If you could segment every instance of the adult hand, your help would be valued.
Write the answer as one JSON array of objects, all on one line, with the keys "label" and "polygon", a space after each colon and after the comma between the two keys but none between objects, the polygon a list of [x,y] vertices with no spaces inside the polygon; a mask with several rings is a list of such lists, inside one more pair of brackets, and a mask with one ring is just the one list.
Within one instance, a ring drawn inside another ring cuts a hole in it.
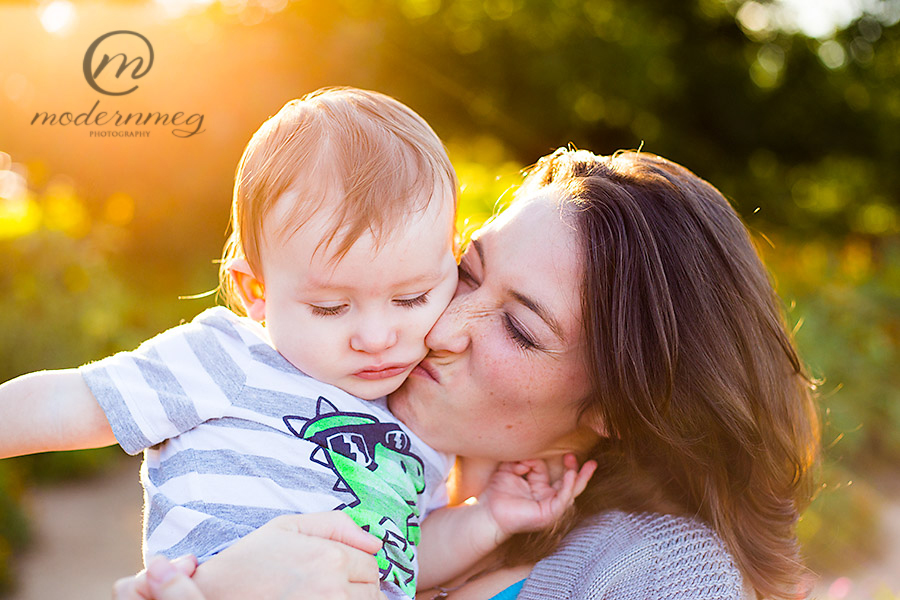
[{"label": "adult hand", "polygon": [[167,587],[163,584],[148,593],[169,595],[127,596],[116,595],[114,600],[245,600],[249,598],[262,598],[328,600],[343,598],[350,600],[385,600],[379,586],[379,571],[373,554],[381,548],[381,541],[362,530],[344,513],[330,512],[302,515],[288,515],[276,518],[201,565],[194,574],[192,587],[179,574],[171,575]]},{"label": "adult hand", "polygon": [[197,567],[196,558],[191,555],[171,561],[162,556],[157,556],[151,559],[147,569],[135,576],[123,578],[117,581],[114,586],[113,595],[114,600],[204,600],[204,596],[194,582],[190,579]]},{"label": "adult hand", "polygon": [[178,570],[178,568],[163,557],[158,558],[147,567],[147,579],[151,596],[155,600],[205,600],[204,596],[194,581],[186,574]]}]

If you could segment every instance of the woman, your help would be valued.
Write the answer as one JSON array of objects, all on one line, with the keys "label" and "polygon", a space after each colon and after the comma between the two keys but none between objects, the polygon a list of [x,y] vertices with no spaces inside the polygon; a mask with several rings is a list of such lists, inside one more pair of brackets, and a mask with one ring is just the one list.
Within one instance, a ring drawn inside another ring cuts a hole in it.
[{"label": "woman", "polygon": [[[601,158],[585,151],[560,150],[540,160],[529,173],[510,208],[477,232],[461,262],[458,294],[425,340],[432,351],[389,402],[393,411],[439,450],[461,455],[456,499],[477,495],[498,461],[541,457],[558,466],[566,453],[597,460],[600,467],[568,518],[551,531],[514,537],[474,572],[418,597],[488,598],[525,580],[518,598],[739,598],[744,591],[768,598],[798,598],[805,578],[793,529],[812,492],[811,472],[818,455],[818,423],[811,396],[812,384],[794,350],[769,279],[738,216],[717,190],[680,166],[653,155],[629,152]],[[259,548],[277,537],[278,523],[200,568],[196,576],[211,598],[258,595],[259,581],[244,561],[261,558]],[[330,576],[372,597],[372,584],[347,570]],[[336,542],[305,537],[293,544],[298,549],[329,547]],[[366,543],[344,550],[351,557],[337,562],[355,565]],[[289,591],[288,575],[265,580]],[[324,579],[323,570],[301,575]]]}]

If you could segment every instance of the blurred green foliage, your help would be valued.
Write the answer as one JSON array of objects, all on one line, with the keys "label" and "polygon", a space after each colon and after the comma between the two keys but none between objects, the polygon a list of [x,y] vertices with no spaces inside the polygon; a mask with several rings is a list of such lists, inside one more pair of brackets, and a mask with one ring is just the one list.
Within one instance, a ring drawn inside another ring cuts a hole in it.
[{"label": "blurred green foliage", "polygon": [[749,3],[764,11],[780,3],[731,0],[447,0],[406,0],[391,2],[345,0],[336,2],[327,14],[311,12],[311,2],[295,2],[264,27],[314,28],[347,37],[352,49],[334,59],[348,78],[394,94],[422,112],[440,134],[463,138],[487,135],[499,141],[513,159],[523,165],[567,142],[602,153],[639,146],[689,166],[739,202],[745,217],[768,230],[777,225],[803,234],[856,232],[877,235],[900,233],[900,175],[894,165],[900,164],[900,93],[896,84],[900,71],[900,2],[888,0],[868,6],[881,12],[864,14],[828,39],[812,39],[769,26],[753,30],[734,17]]},{"label": "blurred green foliage", "polygon": [[7,463],[0,463],[0,597],[10,590],[14,581],[12,569],[12,560],[15,552],[21,550],[25,545],[28,539],[28,527],[20,504],[23,490],[22,479]]},{"label": "blurred green foliage", "polygon": [[895,366],[900,363],[900,240],[893,238],[872,239],[852,236],[844,239],[821,238],[790,242],[771,235],[768,240],[759,239],[759,247],[787,309],[789,321],[796,329],[796,343],[813,376],[822,380],[819,390],[825,452],[822,488],[800,524],[800,533],[813,569],[839,574],[876,560],[885,545],[896,541],[885,539],[879,521],[881,502],[896,499],[898,488],[891,480],[896,477],[896,461],[900,456],[900,375]]},{"label": "blurred green foliage", "polygon": [[[841,573],[874,558],[880,550],[879,504],[899,491],[891,485],[900,451],[900,213],[900,1],[867,2],[868,10],[832,35],[817,40],[772,25],[771,12],[778,2],[633,0],[349,0],[268,3],[234,0],[214,3],[182,17],[184,27],[215,28],[207,42],[228,57],[226,84],[246,92],[230,111],[269,110],[286,101],[285,89],[296,95],[320,86],[345,84],[382,90],[413,106],[445,138],[464,188],[460,208],[461,229],[483,220],[518,178],[518,168],[567,142],[602,153],[640,146],[688,166],[730,197],[754,233],[788,311],[802,357],[820,379],[826,455],[822,489],[799,526],[813,568]],[[217,284],[209,250],[221,242],[229,173],[203,168],[224,161],[222,150],[165,176],[118,180],[129,192],[97,197],[81,193],[82,182],[44,176],[30,163],[31,175],[0,162],[0,382],[37,369],[71,367],[127,348],[203,310],[212,300],[178,301],[177,296],[210,290]],[[10,585],[9,556],[24,544],[26,530],[19,504],[24,486],[32,481],[99,469],[116,451],[46,455],[0,462],[0,589]],[[235,128],[236,121],[209,124],[218,144],[232,153],[252,132]],[[266,40],[244,53],[248,40]],[[233,44],[239,55],[224,54]]]},{"label": "blurred green foliage", "polygon": [[[83,201],[66,182],[52,181],[38,191],[32,188],[14,165],[1,164],[9,158],[0,152],[0,165],[13,168],[0,171],[0,262],[0,378],[1,382],[35,370],[74,367],[135,346],[145,339],[194,315],[213,301],[177,301],[180,285],[215,287],[215,269],[211,264],[204,280],[191,283],[171,279],[164,273],[140,273],[141,285],[136,285],[135,266],[123,264],[116,255],[131,242],[127,227],[119,224],[115,209],[92,215]],[[0,461],[0,594],[11,588],[14,580],[10,562],[14,552],[21,551],[27,540],[27,523],[20,503],[26,486],[95,474],[123,454],[117,447],[102,449],[36,455]],[[148,281],[160,283],[158,294],[149,297],[140,293]]]}]

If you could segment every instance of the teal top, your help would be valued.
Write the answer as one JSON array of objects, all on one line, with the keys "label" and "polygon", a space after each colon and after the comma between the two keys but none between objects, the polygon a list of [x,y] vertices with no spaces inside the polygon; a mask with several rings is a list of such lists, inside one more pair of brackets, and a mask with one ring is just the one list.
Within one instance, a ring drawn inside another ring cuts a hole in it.
[{"label": "teal top", "polygon": [[515,600],[525,583],[526,579],[522,579],[522,580],[510,586],[491,598],[490,600]]}]

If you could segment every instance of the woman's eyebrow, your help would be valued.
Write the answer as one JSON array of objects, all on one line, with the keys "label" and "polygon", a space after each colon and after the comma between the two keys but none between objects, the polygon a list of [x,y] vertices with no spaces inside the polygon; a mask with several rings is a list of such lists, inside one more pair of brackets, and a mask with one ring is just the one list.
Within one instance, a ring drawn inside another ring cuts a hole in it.
[{"label": "woman's eyebrow", "polygon": [[[516,290],[508,289],[507,293],[511,296],[518,302],[533,312],[546,323],[552,332],[561,342],[565,342],[562,329],[557,320],[553,318],[552,313],[541,303]],[[471,244],[478,256],[481,263],[483,272],[486,271],[482,243],[476,239],[472,239]]]},{"label": "woman's eyebrow", "polygon": [[547,325],[558,339],[564,343],[564,337],[560,325],[553,317],[549,310],[544,306],[535,300],[517,291],[511,289],[507,292],[521,304],[539,316]]},{"label": "woman's eyebrow", "polygon": [[477,239],[471,239],[470,241],[471,245],[475,250],[481,264],[483,271],[485,267],[485,261],[483,251],[483,246],[481,242]]}]

